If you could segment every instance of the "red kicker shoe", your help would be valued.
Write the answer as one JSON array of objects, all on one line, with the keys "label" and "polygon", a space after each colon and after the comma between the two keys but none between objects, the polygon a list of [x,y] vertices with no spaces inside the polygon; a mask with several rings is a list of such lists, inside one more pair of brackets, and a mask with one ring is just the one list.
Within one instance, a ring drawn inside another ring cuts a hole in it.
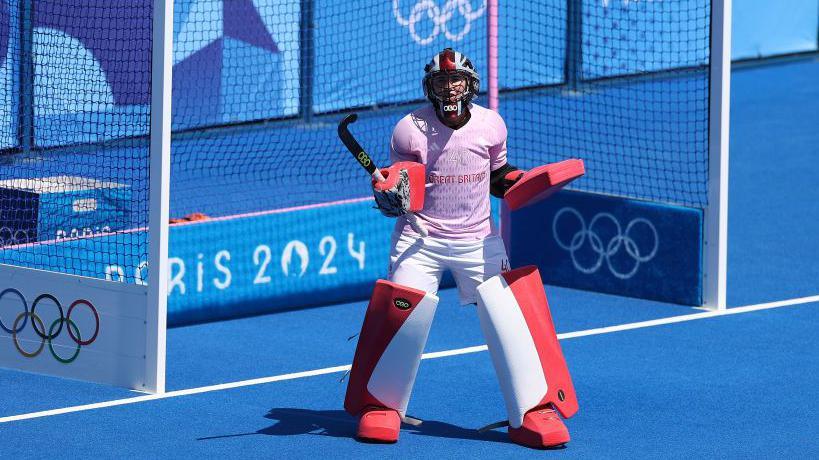
[{"label": "red kicker shoe", "polygon": [[560,446],[569,442],[570,438],[568,430],[557,413],[552,409],[547,407],[533,410],[525,414],[522,426],[518,428],[509,427],[508,432],[511,440],[515,443],[529,447],[538,448],[547,448]]},{"label": "red kicker shoe", "polygon": [[397,441],[399,436],[401,420],[400,416],[396,410],[371,406],[364,409],[360,417],[357,435],[359,439],[372,442],[387,443],[393,443]]}]

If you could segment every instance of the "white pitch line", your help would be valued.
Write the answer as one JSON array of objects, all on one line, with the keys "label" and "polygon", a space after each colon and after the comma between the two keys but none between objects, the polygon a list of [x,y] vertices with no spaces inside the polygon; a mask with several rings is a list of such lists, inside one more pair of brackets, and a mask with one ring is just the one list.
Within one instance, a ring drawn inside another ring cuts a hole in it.
[{"label": "white pitch line", "polygon": [[[102,402],[4,417],[0,418],[0,423],[5,423],[91,410],[191,395],[270,383],[349,371],[352,365],[342,365],[319,369],[214,385],[188,389]],[[637,329],[737,314],[815,302],[819,302],[819,295],[746,306],[664,318],[559,334],[558,338],[562,340],[568,339]],[[482,345],[463,348],[422,354],[422,359],[433,359],[487,351],[487,345]]]},{"label": "white pitch line", "polygon": [[656,326],[683,322],[715,317],[738,314],[815,302],[819,302],[819,295],[758,304],[740,307],[736,307],[723,310],[711,310],[700,313],[670,317],[606,327],[592,329],[581,331],[558,334],[558,338],[565,339],[623,331]]},{"label": "white pitch line", "polygon": [[214,385],[183,390],[179,390],[158,394],[154,394],[90,404],[36,412],[0,418],[0,423],[10,422],[90,410],[131,404],[143,402],[204,393],[275,382],[335,373],[346,371],[350,369],[351,365],[345,365],[320,369],[247,380]]}]

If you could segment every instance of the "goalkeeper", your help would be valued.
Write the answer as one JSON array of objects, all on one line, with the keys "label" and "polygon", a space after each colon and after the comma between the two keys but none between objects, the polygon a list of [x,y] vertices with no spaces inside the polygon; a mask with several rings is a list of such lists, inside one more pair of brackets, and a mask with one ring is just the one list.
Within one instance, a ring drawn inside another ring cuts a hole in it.
[{"label": "goalkeeper", "polygon": [[[480,318],[507,407],[510,439],[530,447],[549,447],[568,443],[570,434],[557,412],[568,418],[577,410],[576,399],[551,321],[539,273],[532,267],[511,271],[504,244],[490,216],[490,195],[503,198],[526,173],[508,163],[506,156],[507,129],[501,115],[471,102],[479,91],[480,79],[472,63],[463,54],[448,48],[435,55],[425,69],[422,90],[431,103],[405,116],[395,127],[391,141],[391,167],[381,170],[387,181],[373,183],[377,204],[385,215],[398,217],[392,239],[388,281],[378,280],[367,311],[352,368],[345,401],[346,410],[359,418],[358,438],[384,443],[397,441],[424,346],[438,300],[436,296],[443,271],[450,270],[456,280],[461,304],[477,304]],[[413,216],[429,236],[420,235],[409,223],[407,217],[412,202],[424,204]]]}]

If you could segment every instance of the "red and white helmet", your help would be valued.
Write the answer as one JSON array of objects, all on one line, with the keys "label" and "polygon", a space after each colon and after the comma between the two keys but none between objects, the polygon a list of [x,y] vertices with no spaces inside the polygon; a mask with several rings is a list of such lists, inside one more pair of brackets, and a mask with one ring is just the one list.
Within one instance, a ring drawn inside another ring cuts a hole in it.
[{"label": "red and white helmet", "polygon": [[[448,117],[460,117],[470,102],[478,94],[480,87],[480,78],[472,62],[463,54],[450,48],[445,49],[437,53],[425,67],[425,75],[422,82],[424,94],[435,106],[439,114]],[[441,75],[447,75],[451,76],[458,75],[464,77],[467,82],[465,90],[457,101],[444,100],[433,91],[432,82],[433,78]]]}]

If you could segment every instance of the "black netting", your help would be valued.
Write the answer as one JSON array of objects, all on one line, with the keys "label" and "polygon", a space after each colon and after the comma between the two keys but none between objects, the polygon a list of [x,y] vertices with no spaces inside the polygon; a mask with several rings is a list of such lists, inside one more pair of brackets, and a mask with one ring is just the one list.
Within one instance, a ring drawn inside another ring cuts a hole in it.
[{"label": "black netting", "polygon": [[0,171],[0,262],[94,277],[139,273],[147,258],[148,168],[149,148],[148,144],[151,73],[151,43],[152,13],[150,0],[40,0],[0,2],[0,31],[3,35],[4,52],[0,66],[0,93],[4,108],[0,115],[0,146],[3,150]]},{"label": "black netting", "polygon": [[[176,0],[174,22],[171,213],[175,219],[198,212],[214,218],[369,196],[368,180],[336,138],[336,124],[350,110],[361,115],[352,130],[379,163],[385,163],[392,127],[403,115],[424,103],[421,82],[424,64],[439,50],[450,45],[472,58],[487,90],[487,6],[485,0],[380,1],[287,0]],[[150,102],[151,1],[147,0],[38,0],[31,2],[0,2],[0,96],[0,147],[4,153],[0,167],[0,241],[4,247],[0,261],[95,276],[106,270],[140,271],[146,253],[148,137]],[[523,168],[571,157],[586,159],[588,175],[576,185],[584,190],[701,207],[706,206],[708,134],[708,97],[710,2],[700,1],[585,0],[580,2],[509,0],[500,2],[499,57],[500,110],[509,128],[509,160]],[[75,244],[51,244],[54,239],[110,231],[115,235]],[[80,200],[75,211],[51,211],[62,200]],[[487,105],[483,93],[475,102]]]}]

